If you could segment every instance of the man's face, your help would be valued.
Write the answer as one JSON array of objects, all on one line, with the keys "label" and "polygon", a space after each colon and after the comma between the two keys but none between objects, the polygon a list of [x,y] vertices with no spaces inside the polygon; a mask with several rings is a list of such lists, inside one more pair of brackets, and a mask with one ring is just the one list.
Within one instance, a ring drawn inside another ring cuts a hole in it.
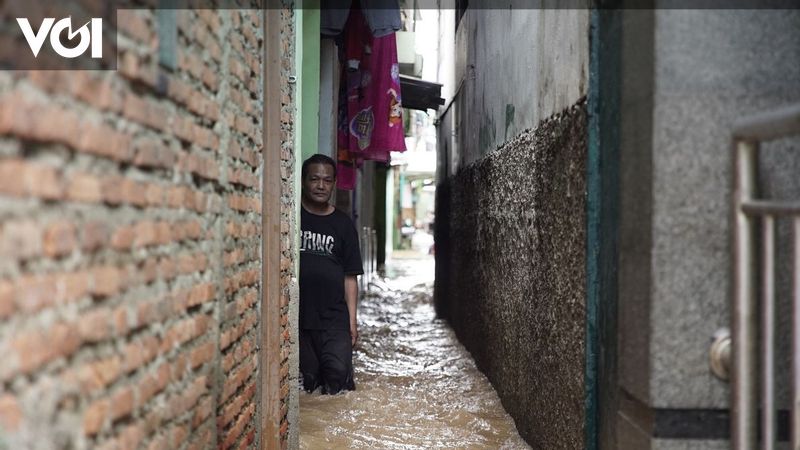
[{"label": "man's face", "polygon": [[330,199],[335,184],[335,180],[333,167],[327,164],[311,164],[303,181],[303,195],[306,201],[317,204],[327,204]]}]

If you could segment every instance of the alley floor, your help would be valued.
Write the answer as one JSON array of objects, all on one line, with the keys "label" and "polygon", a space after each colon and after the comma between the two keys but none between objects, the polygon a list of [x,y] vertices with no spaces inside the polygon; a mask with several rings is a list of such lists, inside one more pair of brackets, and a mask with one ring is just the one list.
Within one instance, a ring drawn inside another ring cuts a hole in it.
[{"label": "alley floor", "polygon": [[530,449],[519,436],[511,417],[505,412],[495,391],[444,321],[436,319],[432,303],[434,258],[406,254],[387,263],[385,277],[374,283],[370,292],[362,297],[359,309],[360,341],[354,356],[356,391],[334,396],[302,393],[300,397],[300,448],[308,450],[351,449]]}]

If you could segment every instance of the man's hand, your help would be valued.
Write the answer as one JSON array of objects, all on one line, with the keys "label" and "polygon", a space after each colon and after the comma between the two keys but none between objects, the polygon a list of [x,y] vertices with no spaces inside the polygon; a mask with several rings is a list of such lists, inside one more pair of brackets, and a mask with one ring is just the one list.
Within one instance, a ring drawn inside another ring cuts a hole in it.
[{"label": "man's hand", "polygon": [[345,300],[347,305],[350,327],[351,343],[354,348],[358,339],[357,322],[357,311],[358,289],[358,285],[357,276],[353,275],[346,275],[344,280]]},{"label": "man's hand", "polygon": [[359,336],[357,327],[357,323],[353,322],[350,323],[350,327],[351,343],[353,348],[355,348]]}]

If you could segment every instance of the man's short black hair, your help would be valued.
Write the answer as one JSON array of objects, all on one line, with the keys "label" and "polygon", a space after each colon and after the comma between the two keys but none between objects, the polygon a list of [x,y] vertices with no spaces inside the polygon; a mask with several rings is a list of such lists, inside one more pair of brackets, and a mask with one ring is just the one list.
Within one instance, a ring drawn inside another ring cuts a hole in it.
[{"label": "man's short black hair", "polygon": [[301,176],[303,180],[304,180],[308,172],[308,167],[312,164],[323,164],[330,165],[333,169],[334,180],[336,179],[337,171],[336,162],[331,158],[325,155],[321,154],[314,154],[303,162],[301,172]]}]

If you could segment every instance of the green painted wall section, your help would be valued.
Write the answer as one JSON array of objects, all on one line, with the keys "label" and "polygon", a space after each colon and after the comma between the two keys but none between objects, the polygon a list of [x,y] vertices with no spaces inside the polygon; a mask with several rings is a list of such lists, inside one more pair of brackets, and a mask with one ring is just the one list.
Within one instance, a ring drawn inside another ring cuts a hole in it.
[{"label": "green painted wall section", "polygon": [[[301,167],[303,160],[317,152],[319,123],[320,69],[320,0],[298,0],[295,11],[295,74],[296,78],[295,87],[295,154],[297,159],[294,166],[296,201],[296,222],[299,226],[301,186]],[[297,264],[300,258],[295,258]]]},{"label": "green painted wall section", "polygon": [[297,133],[300,137],[299,146],[303,160],[318,152],[320,92],[320,0],[300,0],[298,11],[299,23],[302,27],[298,36],[297,69],[298,98],[297,115],[300,119]]},{"label": "green painted wall section", "polygon": [[[303,161],[317,152],[319,123],[320,49],[320,15],[319,8],[320,0],[298,0],[295,11],[295,68],[296,72],[295,95],[295,154],[297,159],[294,163],[296,212],[296,224],[300,225],[301,185],[301,166]],[[295,262],[299,265],[299,257],[295,257]],[[299,267],[295,266],[295,273],[299,273]],[[297,241],[295,248],[299,248]],[[300,237],[298,231],[296,238]]]},{"label": "green painted wall section", "polygon": [[621,12],[616,9],[603,9],[616,0],[596,4],[590,15],[590,57],[588,107],[589,118],[587,167],[586,300],[585,449],[615,448],[613,426],[616,399],[617,265],[618,248],[617,235],[619,216],[619,121],[620,99]]}]

